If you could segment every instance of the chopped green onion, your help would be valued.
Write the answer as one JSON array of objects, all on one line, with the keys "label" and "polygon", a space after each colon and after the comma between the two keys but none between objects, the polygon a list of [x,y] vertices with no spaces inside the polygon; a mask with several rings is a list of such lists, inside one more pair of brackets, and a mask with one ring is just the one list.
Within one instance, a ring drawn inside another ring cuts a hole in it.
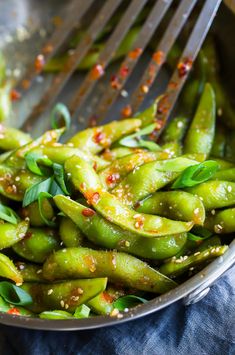
[{"label": "chopped green onion", "polygon": [[69,130],[71,122],[71,118],[70,113],[67,107],[62,103],[57,103],[53,109],[51,113],[50,118],[52,128],[56,129],[59,128],[58,121],[60,121],[62,119],[66,128],[66,130]]},{"label": "chopped green onion", "polygon": [[65,178],[64,167],[62,165],[55,163],[53,164],[54,176],[55,180],[58,184],[65,195],[69,195],[69,192],[66,186],[65,182]]},{"label": "chopped green onion", "polygon": [[33,303],[33,301],[31,295],[19,287],[16,286],[11,283],[6,281],[2,281],[1,283],[0,281],[0,295],[5,301],[15,305],[28,305]]},{"label": "chopped green onion", "polygon": [[13,224],[17,224],[19,220],[19,218],[17,214],[9,207],[2,204],[0,204],[0,219],[1,219]]},{"label": "chopped green onion", "polygon": [[147,300],[143,298],[133,295],[128,295],[118,298],[114,303],[114,308],[116,308],[120,311],[125,311],[123,310],[128,309],[136,306],[139,304],[148,302],[147,301]]},{"label": "chopped green onion", "polygon": [[198,236],[204,238],[202,239],[206,239],[212,236],[213,234],[212,232],[201,226],[194,226],[192,230],[190,231],[192,232]]},{"label": "chopped green onion", "polygon": [[42,319],[72,319],[73,317],[74,316],[70,313],[62,310],[55,310],[51,311],[45,311],[39,314],[39,317]]},{"label": "chopped green onion", "polygon": [[141,137],[152,133],[156,128],[156,124],[154,123],[149,125],[135,133],[125,137],[120,140],[119,143],[124,146],[129,147],[141,147],[146,148],[152,151],[157,151],[161,150],[160,146],[159,145],[152,141],[148,141],[141,139]]},{"label": "chopped green onion", "polygon": [[42,192],[46,192],[50,193],[50,188],[52,184],[52,179],[51,177],[47,179],[32,186],[27,189],[24,195],[22,206],[25,207],[27,206],[38,199],[39,194]]},{"label": "chopped green onion", "polygon": [[209,238],[211,236],[198,236],[191,233],[187,233],[187,236],[189,240],[194,241],[201,241]]},{"label": "chopped green onion", "polygon": [[38,163],[42,163],[41,164],[49,167],[52,166],[52,161],[48,158],[44,156],[37,152],[30,152],[26,154],[25,157],[26,164],[29,170],[35,174],[42,176],[46,175],[38,165]]},{"label": "chopped green onion", "polygon": [[64,195],[64,193],[61,188],[58,184],[54,179],[53,177],[52,180],[52,181],[49,192],[52,196],[55,196],[60,194],[61,196],[61,194]]},{"label": "chopped green onion", "polygon": [[46,192],[40,192],[38,196],[38,202],[39,212],[42,219],[45,223],[47,225],[53,227],[57,226],[56,225],[53,221],[49,220],[44,216],[43,207],[43,200],[46,198],[51,198],[53,197],[50,193]]},{"label": "chopped green onion", "polygon": [[88,318],[90,313],[90,308],[84,304],[81,304],[83,305],[78,306],[75,311],[74,316],[76,318]]},{"label": "chopped green onion", "polygon": [[218,169],[218,167],[219,167],[217,162],[212,160],[209,160],[202,163],[191,166],[185,169],[182,173],[176,180],[173,184],[172,187],[174,189],[180,188],[191,187],[197,185],[206,181],[212,177]]}]

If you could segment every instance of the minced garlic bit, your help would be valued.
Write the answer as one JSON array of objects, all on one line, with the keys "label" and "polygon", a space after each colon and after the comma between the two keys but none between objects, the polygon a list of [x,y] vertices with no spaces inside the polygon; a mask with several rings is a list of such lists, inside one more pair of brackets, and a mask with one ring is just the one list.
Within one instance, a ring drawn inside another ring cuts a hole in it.
[{"label": "minced garlic bit", "polygon": [[110,316],[113,317],[114,317],[118,315],[119,314],[119,310],[116,308],[115,308],[111,311]]},{"label": "minced garlic bit", "polygon": [[79,286],[77,289],[78,294],[83,294],[84,290],[83,292],[83,288],[82,290]]},{"label": "minced garlic bit", "polygon": [[214,226],[214,229],[215,233],[221,233],[221,232],[223,228],[220,224],[218,224]]},{"label": "minced garlic bit", "polygon": [[47,293],[49,295],[51,295],[53,293],[53,289],[49,289]]}]

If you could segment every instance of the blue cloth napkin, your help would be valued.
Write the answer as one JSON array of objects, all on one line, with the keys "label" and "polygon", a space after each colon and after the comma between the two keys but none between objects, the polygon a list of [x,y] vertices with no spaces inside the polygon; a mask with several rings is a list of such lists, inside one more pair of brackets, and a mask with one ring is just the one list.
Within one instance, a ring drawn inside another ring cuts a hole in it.
[{"label": "blue cloth napkin", "polygon": [[13,328],[0,325],[0,355],[20,354],[27,355],[95,355],[103,354],[112,355],[137,355],[141,354],[148,355],[154,354],[159,355],[235,355],[235,265],[212,286],[208,295],[201,301],[193,305],[186,307],[180,301],[152,315],[120,325],[96,330],[67,332],[38,331]]}]

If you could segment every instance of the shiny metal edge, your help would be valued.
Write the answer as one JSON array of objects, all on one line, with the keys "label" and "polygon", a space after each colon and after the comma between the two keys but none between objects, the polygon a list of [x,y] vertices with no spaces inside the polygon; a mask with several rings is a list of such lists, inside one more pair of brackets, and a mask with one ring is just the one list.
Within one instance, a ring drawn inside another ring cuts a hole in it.
[{"label": "shiny metal edge", "polygon": [[116,325],[146,316],[164,308],[181,299],[182,299],[197,289],[197,293],[201,292],[209,286],[216,280],[235,263],[235,239],[229,246],[229,248],[223,256],[217,258],[201,271],[197,274],[173,290],[163,295],[157,297],[145,304],[136,307],[127,313],[123,313],[123,318],[120,319],[108,316],[99,316],[85,319],[63,320],[50,320],[35,318],[28,318],[19,316],[15,316],[0,312],[0,323],[6,325],[24,328],[41,330],[64,331],[70,331],[92,329]]}]

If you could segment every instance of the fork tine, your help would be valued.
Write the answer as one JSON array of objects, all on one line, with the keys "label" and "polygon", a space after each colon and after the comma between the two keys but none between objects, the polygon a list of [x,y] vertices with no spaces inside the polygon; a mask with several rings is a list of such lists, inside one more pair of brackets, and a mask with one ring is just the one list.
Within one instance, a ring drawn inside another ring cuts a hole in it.
[{"label": "fork tine", "polygon": [[[43,46],[41,53],[38,54],[35,59],[40,55],[43,55],[43,60],[45,64],[48,62],[51,57],[55,54],[58,49],[64,42],[71,32],[78,24],[80,20],[92,4],[94,0],[88,0],[85,2],[81,0],[74,0],[68,6],[63,14],[63,21],[61,25],[55,30],[51,36]],[[33,79],[39,73],[35,69],[34,60],[27,70],[23,77],[17,85],[17,90],[28,89]],[[25,85],[26,82],[29,85]]]},{"label": "fork tine", "polygon": [[[127,32],[145,4],[148,0],[133,0],[128,7],[119,23],[112,34],[109,38],[106,44],[97,61],[96,67],[100,65],[103,73],[105,68],[108,64],[112,58],[116,50]],[[101,76],[101,75],[94,79],[93,69],[91,69],[82,84],[72,98],[69,105],[69,109],[72,116],[77,109],[86,99],[93,88],[96,82]]]},{"label": "fork tine", "polygon": [[[127,55],[121,64],[117,73],[115,76],[115,82],[112,87],[112,81],[109,90],[105,92],[102,98],[96,111],[97,120],[101,119],[107,112],[109,108],[114,102],[133,70],[139,59],[139,55],[134,58]],[[148,17],[145,22],[139,34],[137,39],[134,44],[133,48],[141,48],[143,52],[147,45],[171,4],[173,0],[167,0],[169,1],[162,0],[156,1],[156,3]],[[123,75],[123,71],[122,68],[127,68],[128,72],[127,75]]]},{"label": "fork tine", "polygon": [[55,76],[54,77],[49,87],[46,91],[38,104],[33,108],[32,112],[21,127],[27,131],[31,125],[42,113],[46,111],[49,107],[55,100],[73,73],[88,51],[91,47],[93,43],[119,5],[123,0],[108,0],[103,6],[97,15],[95,19],[91,24],[82,40],[79,43],[72,55],[70,55],[64,66],[64,70]]},{"label": "fork tine", "polygon": [[183,0],[177,9],[175,14],[172,19],[165,33],[155,51],[149,65],[145,71],[143,76],[139,84],[137,89],[133,93],[131,101],[131,105],[133,112],[136,112],[141,104],[153,83],[161,68],[165,61],[170,50],[181,31],[192,11],[198,0]]},{"label": "fork tine", "polygon": [[[163,129],[167,121],[176,101],[187,78],[191,69],[192,64],[196,57],[209,30],[217,11],[222,0],[207,0],[202,9],[200,15],[194,28],[186,45],[181,57],[175,70],[169,82],[165,93],[159,104],[157,118],[162,123],[162,127],[158,134]],[[185,70],[181,72],[182,65]]]}]

